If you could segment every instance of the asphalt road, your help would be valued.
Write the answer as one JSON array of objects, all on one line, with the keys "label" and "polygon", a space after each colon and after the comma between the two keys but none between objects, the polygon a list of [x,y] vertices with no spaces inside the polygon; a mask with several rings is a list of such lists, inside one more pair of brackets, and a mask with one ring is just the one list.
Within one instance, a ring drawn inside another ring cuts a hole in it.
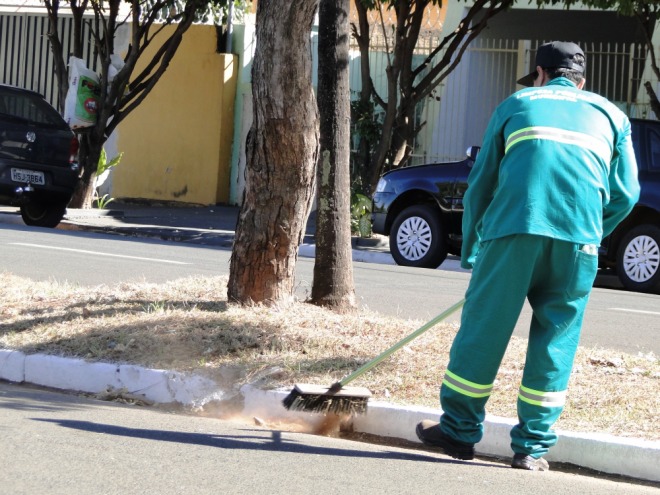
[{"label": "asphalt road", "polygon": [[[31,228],[20,225],[4,224],[0,230],[0,270],[35,279],[64,281],[90,286],[134,280],[144,280],[157,283],[192,275],[228,275],[230,251],[226,249],[181,243],[122,237],[113,235]],[[429,320],[463,297],[471,274],[464,272],[419,269],[371,263],[354,263],[356,293],[361,305],[378,312],[396,317]],[[582,346],[608,348],[635,354],[639,352],[660,354],[660,295],[634,293],[597,287],[593,291],[585,318],[582,340]],[[297,266],[296,293],[303,300],[311,293],[314,259],[300,257]],[[514,334],[525,337],[531,317],[531,309],[526,306]],[[453,315],[449,321],[458,321],[459,316]]]},{"label": "asphalt road", "polygon": [[25,387],[19,387],[0,382],[0,427],[2,447],[0,451],[0,492],[14,495],[33,494],[65,495],[198,494],[346,494],[464,494],[487,493],[491,495],[534,493],[593,494],[657,494],[657,486],[613,478],[596,477],[587,472],[577,473],[559,469],[541,474],[511,469],[501,460],[477,459],[470,462],[456,461],[428,450],[387,446],[288,431],[287,425],[256,425],[253,420],[233,421],[170,413],[155,407],[129,406]]}]

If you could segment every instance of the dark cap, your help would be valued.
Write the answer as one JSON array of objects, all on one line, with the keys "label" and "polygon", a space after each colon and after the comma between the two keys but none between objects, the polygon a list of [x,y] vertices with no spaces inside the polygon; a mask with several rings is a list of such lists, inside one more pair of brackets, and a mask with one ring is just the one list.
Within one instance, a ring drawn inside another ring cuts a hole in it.
[{"label": "dark cap", "polygon": [[[585,58],[582,50],[576,43],[555,41],[541,45],[537,50],[534,71],[518,80],[517,83],[524,86],[533,86],[536,73],[536,67],[539,66],[543,68],[566,68],[576,70],[584,74],[585,66]],[[574,60],[575,55],[579,55],[583,56],[580,62]]]}]

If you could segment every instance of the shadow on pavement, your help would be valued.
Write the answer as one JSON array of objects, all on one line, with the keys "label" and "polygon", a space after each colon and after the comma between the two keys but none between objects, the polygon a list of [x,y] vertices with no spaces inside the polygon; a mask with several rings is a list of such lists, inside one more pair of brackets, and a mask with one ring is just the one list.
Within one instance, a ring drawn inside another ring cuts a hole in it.
[{"label": "shadow on pavement", "polygon": [[[312,446],[284,438],[281,431],[271,430],[252,430],[246,429],[246,434],[241,436],[229,436],[150,429],[132,428],[114,425],[96,423],[85,421],[32,418],[36,421],[53,423],[63,427],[94,433],[127,437],[156,441],[163,441],[184,444],[189,444],[227,449],[248,449],[332,456],[387,459],[429,462],[456,463],[465,463],[467,462],[450,459],[440,459],[436,457],[419,454],[392,451],[386,452],[367,452],[359,450]],[[481,463],[472,461],[468,463],[473,466],[482,466],[492,468],[493,464]],[[268,436],[256,433],[270,434],[270,442]]]}]

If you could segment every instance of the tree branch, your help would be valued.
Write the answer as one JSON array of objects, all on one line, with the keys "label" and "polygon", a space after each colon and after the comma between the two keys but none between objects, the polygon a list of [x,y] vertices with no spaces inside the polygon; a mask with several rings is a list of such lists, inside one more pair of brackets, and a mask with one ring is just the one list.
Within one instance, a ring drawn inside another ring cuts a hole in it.
[{"label": "tree branch", "polygon": [[64,113],[64,107],[69,85],[66,63],[63,56],[61,56],[63,49],[58,29],[59,7],[59,0],[44,0],[49,21],[49,28],[47,36],[51,44],[51,49],[55,66],[55,73],[58,85],[58,105],[60,113]]},{"label": "tree branch", "polygon": [[660,103],[654,90],[651,83],[647,81],[643,84],[649,97],[651,108],[655,115],[656,119],[660,119]]},{"label": "tree branch", "polygon": [[635,16],[642,28],[646,47],[649,50],[651,67],[657,78],[660,79],[660,69],[658,66],[655,53],[655,50],[652,39],[653,32],[655,25],[655,20],[648,5],[640,5],[641,13],[639,9],[635,12]]},{"label": "tree branch", "polygon": [[363,3],[358,0],[355,4],[358,17],[359,28],[353,23],[351,23],[351,31],[358,44],[358,47],[361,54],[361,66],[360,66],[362,81],[362,91],[360,98],[364,101],[374,100],[383,110],[386,106],[384,101],[377,91],[373,82],[371,75],[369,59],[370,33],[370,27],[367,15],[367,10]]},{"label": "tree branch", "polygon": [[[477,0],[455,31],[443,39],[441,43],[433,52],[437,55],[447,43],[449,44],[441,61],[431,69],[427,75],[416,85],[415,98],[416,103],[431,94],[435,87],[451,73],[461,60],[470,43],[486,28],[489,19],[512,4],[515,0]],[[485,9],[485,14],[473,28],[469,26],[477,15],[484,12],[484,4],[489,4],[489,8]]]},{"label": "tree branch", "polygon": [[387,34],[385,25],[384,20],[382,8],[382,4],[380,0],[376,0],[376,4],[378,7],[379,17],[381,25],[381,29],[383,34],[385,45],[388,64],[388,69],[391,65],[391,59],[389,46]]}]

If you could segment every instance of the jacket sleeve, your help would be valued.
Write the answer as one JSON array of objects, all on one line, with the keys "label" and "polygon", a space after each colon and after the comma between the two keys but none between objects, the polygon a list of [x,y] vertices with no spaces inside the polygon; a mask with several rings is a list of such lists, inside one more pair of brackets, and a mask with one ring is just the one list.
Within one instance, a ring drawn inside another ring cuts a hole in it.
[{"label": "jacket sleeve", "polygon": [[640,189],[638,178],[638,169],[632,144],[630,122],[626,119],[623,131],[616,144],[610,166],[609,180],[610,194],[609,202],[605,206],[603,212],[603,237],[610,235],[616,227],[630,212],[639,199]]},{"label": "jacket sleeve", "polygon": [[471,269],[474,265],[481,241],[482,223],[483,217],[492,200],[497,187],[500,162],[504,154],[504,142],[502,125],[496,109],[489,123],[484,136],[482,147],[475,163],[468,177],[468,187],[463,201],[464,209],[462,226],[463,234],[461,257],[461,267]]}]

